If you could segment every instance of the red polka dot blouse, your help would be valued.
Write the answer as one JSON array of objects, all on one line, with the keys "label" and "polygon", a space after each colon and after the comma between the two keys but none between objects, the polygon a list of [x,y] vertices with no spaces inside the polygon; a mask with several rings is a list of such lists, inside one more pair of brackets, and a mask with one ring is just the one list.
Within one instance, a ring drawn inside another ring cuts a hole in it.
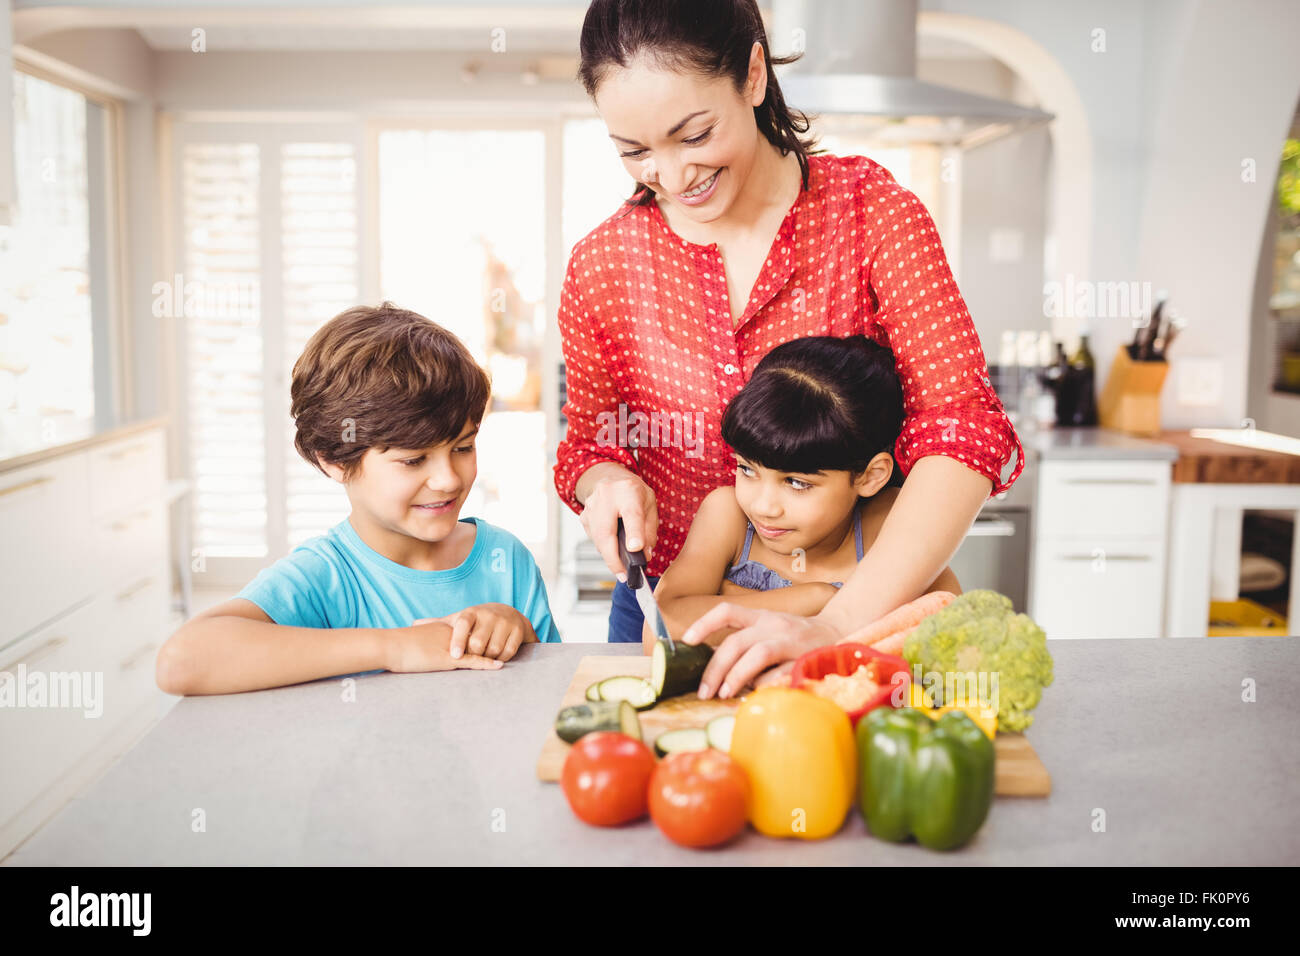
[{"label": "red polka dot blouse", "polygon": [[[886,169],[864,156],[811,155],[809,182],[783,221],[744,310],[733,329],[722,260],[717,246],[691,243],[670,230],[656,204],[620,209],[575,245],[566,270],[558,316],[566,374],[566,433],[558,448],[554,476],[558,494],[575,513],[583,509],[573,494],[579,477],[597,462],[616,462],[640,476],[655,493],[661,525],[648,573],[659,576],[678,553],[701,500],[713,488],[734,483],[735,459],[720,435],[722,413],[765,354],[782,343],[807,336],[864,334],[893,350],[904,397],[905,420],[893,454],[904,476],[920,457],[938,454],[954,458],[992,480],[991,496],[1009,488],[1023,470],[1023,447],[989,380],[979,338],[954,280],[930,214],[914,194],[898,184]],[[999,478],[1014,449],[1019,460],[1008,480]]]}]

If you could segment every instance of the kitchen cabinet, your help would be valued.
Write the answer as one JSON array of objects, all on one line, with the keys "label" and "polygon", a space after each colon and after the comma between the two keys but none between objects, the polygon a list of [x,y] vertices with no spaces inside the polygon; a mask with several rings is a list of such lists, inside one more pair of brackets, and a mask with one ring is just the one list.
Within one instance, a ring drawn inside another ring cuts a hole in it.
[{"label": "kitchen cabinet", "polygon": [[[1300,528],[1300,456],[1255,445],[1253,431],[1222,430],[1226,442],[1192,431],[1165,431],[1159,438],[1177,447],[1181,456],[1173,470],[1171,549],[1165,636],[1181,638],[1206,636],[1212,601],[1235,601],[1239,595],[1243,511],[1250,509],[1286,510],[1293,514],[1293,528]],[[1293,534],[1286,634],[1296,634],[1300,603],[1300,534]]]},{"label": "kitchen cabinet", "polygon": [[1163,634],[1170,506],[1171,462],[1178,453],[1168,446],[1133,439],[1105,429],[1060,429],[1025,439],[1040,452],[1035,536],[1031,563],[1030,614],[1051,638],[1137,638]]},{"label": "kitchen cabinet", "polygon": [[109,761],[123,744],[156,717],[170,699],[155,687],[153,659],[168,631],[172,588],[165,486],[165,443],[162,422],[153,421],[0,463],[0,580],[5,581],[6,612],[0,619],[0,671],[6,684],[6,705],[0,708],[0,857],[9,852],[65,801],[85,777]]}]

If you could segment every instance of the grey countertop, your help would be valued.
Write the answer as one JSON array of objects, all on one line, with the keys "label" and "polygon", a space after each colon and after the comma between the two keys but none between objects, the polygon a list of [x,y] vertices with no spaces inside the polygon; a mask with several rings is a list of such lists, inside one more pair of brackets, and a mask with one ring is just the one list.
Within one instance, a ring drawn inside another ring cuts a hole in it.
[{"label": "grey countertop", "polygon": [[[692,852],[670,844],[648,819],[616,831],[589,827],[574,819],[558,786],[535,780],[535,760],[566,685],[584,654],[639,654],[638,647],[580,644],[528,647],[502,671],[406,675],[382,674],[356,679],[356,702],[344,702],[337,679],[248,694],[184,699],[128,753],[5,861],[7,865],[448,864],[793,864],[1164,864],[1300,864],[1300,637],[1052,641],[1057,673],[1027,734],[1054,779],[1048,798],[999,798],[974,842],[949,855],[870,839],[856,810],[838,835],[821,842],[771,840],[749,831],[721,851]],[[1246,680],[1254,681],[1255,702],[1241,700]],[[194,832],[200,810],[206,829]],[[1105,830],[1093,829],[1103,810]]]},{"label": "grey countertop", "polygon": [[1029,427],[1019,430],[1020,437],[1027,452],[1032,448],[1037,451],[1042,461],[1069,460],[1160,460],[1175,461],[1179,456],[1179,451],[1175,446],[1155,440],[1135,437],[1116,430],[1097,427],[1059,427],[1040,429]]},{"label": "grey countertop", "polygon": [[1025,450],[1035,449],[1044,462],[1069,459],[1092,460],[1164,460],[1171,463],[1178,459],[1178,448],[1150,438],[1138,438],[1110,428],[1052,428],[1016,427]]}]

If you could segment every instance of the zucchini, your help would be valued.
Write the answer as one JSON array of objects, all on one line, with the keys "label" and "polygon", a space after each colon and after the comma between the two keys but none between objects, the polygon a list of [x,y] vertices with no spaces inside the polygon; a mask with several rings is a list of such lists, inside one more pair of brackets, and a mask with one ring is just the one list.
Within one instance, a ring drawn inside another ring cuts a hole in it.
[{"label": "zucchini", "polygon": [[651,684],[658,699],[696,692],[705,669],[713,654],[713,648],[706,644],[688,645],[679,641],[674,644],[661,637],[656,643],[652,653]]},{"label": "zucchini", "polygon": [[599,682],[595,686],[599,701],[610,701],[626,700],[639,711],[652,707],[656,700],[655,692],[649,681],[643,678],[628,676],[616,676]]},{"label": "zucchini", "polygon": [[598,681],[590,685],[585,692],[585,699],[590,702],[601,700],[599,689],[600,682]]},{"label": "zucchini", "polygon": [[573,743],[588,733],[599,731],[612,731],[624,733],[638,740],[642,739],[641,729],[636,710],[627,701],[597,701],[562,708],[558,713],[555,724],[555,734],[568,743]]},{"label": "zucchini", "polygon": [[710,720],[705,728],[709,746],[720,751],[729,752],[735,720],[735,715],[723,715]]},{"label": "zucchini", "polygon": [[709,749],[709,744],[705,730],[698,728],[689,728],[667,731],[659,735],[654,742],[654,749],[657,756],[665,757],[673,753],[703,751]]}]

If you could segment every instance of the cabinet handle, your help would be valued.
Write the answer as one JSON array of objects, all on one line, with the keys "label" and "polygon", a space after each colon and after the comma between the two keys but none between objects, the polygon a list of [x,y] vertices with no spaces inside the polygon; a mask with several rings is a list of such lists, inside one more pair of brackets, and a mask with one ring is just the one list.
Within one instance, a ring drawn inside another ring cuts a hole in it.
[{"label": "cabinet handle", "polygon": [[147,446],[145,443],[138,443],[129,447],[108,453],[107,457],[111,460],[115,461],[139,452],[145,450]]},{"label": "cabinet handle", "polygon": [[66,644],[68,640],[66,637],[56,637],[48,640],[38,647],[22,657],[14,660],[0,668],[0,671],[10,671],[20,665],[27,663],[33,663]]},{"label": "cabinet handle", "polygon": [[18,493],[24,490],[39,486],[54,481],[51,477],[45,476],[32,479],[28,481],[0,490],[0,497]]},{"label": "cabinet handle", "polygon": [[1015,535],[1016,529],[1013,523],[1004,519],[977,519],[967,533],[966,537],[993,536],[1004,536],[1011,537]]},{"label": "cabinet handle", "polygon": [[116,596],[116,600],[123,601],[128,599],[152,583],[155,579],[151,576],[136,583],[120,593]]},{"label": "cabinet handle", "polygon": [[115,531],[123,531],[128,529],[128,527],[140,519],[148,517],[151,511],[147,510],[138,512],[128,517],[112,523],[111,529]]},{"label": "cabinet handle", "polygon": [[151,642],[142,646],[134,652],[120,664],[120,670],[130,670],[138,663],[140,659],[146,655],[151,651],[158,647],[157,642]]},{"label": "cabinet handle", "polygon": [[1156,479],[1146,478],[1066,478],[1064,484],[1090,484],[1113,485],[1154,485],[1158,483]]},{"label": "cabinet handle", "polygon": [[1144,562],[1154,560],[1148,555],[1133,555],[1105,553],[1103,548],[1103,555],[1085,554],[1075,554],[1057,555],[1057,560],[1076,561],[1094,561],[1100,558],[1105,561],[1125,561]]}]

